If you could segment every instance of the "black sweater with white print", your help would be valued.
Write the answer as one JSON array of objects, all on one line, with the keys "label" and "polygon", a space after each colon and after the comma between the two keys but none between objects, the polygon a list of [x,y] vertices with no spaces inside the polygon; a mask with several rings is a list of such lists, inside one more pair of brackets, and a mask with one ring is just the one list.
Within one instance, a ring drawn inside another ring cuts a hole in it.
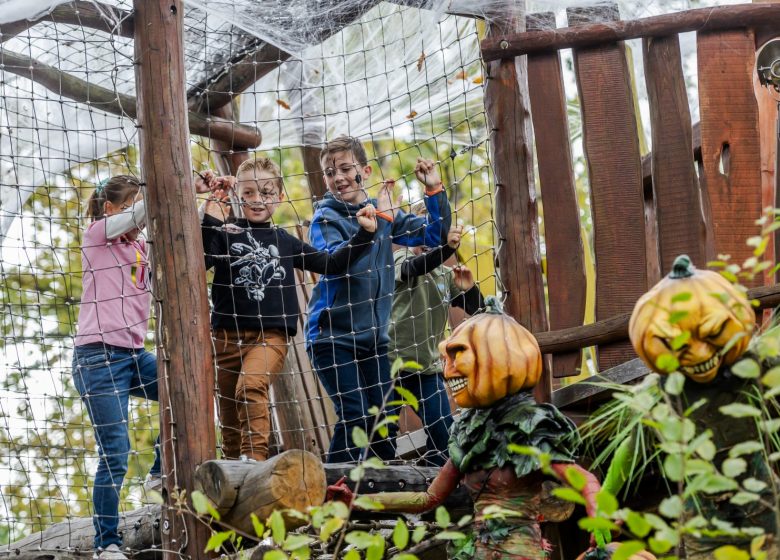
[{"label": "black sweater with white print", "polygon": [[211,216],[205,214],[202,224],[202,232],[206,266],[215,270],[211,292],[212,303],[211,322],[212,328],[221,328],[233,331],[246,329],[257,330],[276,329],[287,333],[289,337],[296,335],[300,311],[297,297],[295,268],[322,274],[345,274],[351,263],[363,254],[373,241],[374,233],[361,229],[339,250],[331,254],[326,251],[319,251],[285,231],[269,223],[253,224],[243,219],[231,224],[225,224]]}]

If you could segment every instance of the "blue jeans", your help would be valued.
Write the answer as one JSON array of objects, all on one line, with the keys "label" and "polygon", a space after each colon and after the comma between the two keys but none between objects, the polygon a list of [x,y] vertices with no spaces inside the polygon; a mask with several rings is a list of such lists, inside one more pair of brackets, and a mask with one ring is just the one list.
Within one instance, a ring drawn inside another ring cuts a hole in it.
[{"label": "blue jeans", "polygon": [[[381,409],[385,394],[391,389],[390,368],[386,347],[372,351],[355,350],[333,345],[319,344],[309,348],[309,356],[321,382],[333,402],[338,419],[334,431],[326,461],[330,463],[359,461],[362,450],[352,442],[352,432],[355,427],[361,427],[369,435],[377,417],[368,410],[374,406]],[[368,454],[386,460],[395,459],[397,423],[390,423],[388,438],[382,438],[377,433],[370,443]],[[397,414],[398,407],[385,407],[385,414]]]},{"label": "blue jeans", "polygon": [[[75,385],[86,407],[93,426],[98,447],[99,459],[93,489],[95,548],[104,548],[112,544],[122,545],[118,531],[120,491],[127,471],[130,446],[128,431],[128,403],[130,395],[156,401],[158,400],[156,356],[142,349],[134,350],[115,347],[98,343],[75,347],[73,359],[73,377]],[[149,474],[159,475],[161,470],[159,444],[155,446],[155,460]]]},{"label": "blue jeans", "polygon": [[440,373],[423,373],[412,371],[400,371],[397,380],[397,384],[411,392],[418,399],[419,407],[417,413],[422,422],[426,435],[426,443],[428,452],[425,457],[427,463],[434,466],[443,466],[448,458],[449,429],[453,422],[450,405],[444,383]]}]

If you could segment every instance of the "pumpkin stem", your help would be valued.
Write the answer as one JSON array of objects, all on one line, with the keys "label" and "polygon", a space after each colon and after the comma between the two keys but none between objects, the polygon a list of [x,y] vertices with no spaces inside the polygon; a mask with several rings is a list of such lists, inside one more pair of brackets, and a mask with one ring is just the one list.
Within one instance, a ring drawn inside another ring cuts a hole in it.
[{"label": "pumpkin stem", "polygon": [[668,277],[672,279],[678,279],[687,278],[693,276],[695,268],[692,264],[690,257],[686,255],[679,255],[674,261],[671,272],[669,273]]},{"label": "pumpkin stem", "polygon": [[501,302],[498,297],[490,295],[485,298],[485,308],[484,312],[492,314],[503,314],[503,306]]}]

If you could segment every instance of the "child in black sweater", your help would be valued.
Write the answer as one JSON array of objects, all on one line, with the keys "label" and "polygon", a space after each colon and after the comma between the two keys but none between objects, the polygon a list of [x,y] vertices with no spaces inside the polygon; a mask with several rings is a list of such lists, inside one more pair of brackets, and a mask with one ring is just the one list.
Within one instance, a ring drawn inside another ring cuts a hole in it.
[{"label": "child in black sweater", "polygon": [[[245,457],[256,460],[267,459],[270,422],[268,391],[270,376],[281,371],[287,354],[289,338],[296,334],[299,312],[294,268],[325,274],[344,274],[352,262],[359,258],[372,243],[377,226],[374,206],[366,206],[356,216],[361,228],[344,246],[332,254],[317,250],[273,224],[272,216],[285,197],[279,167],[268,158],[246,160],[239,168],[235,177],[217,177],[210,171],[201,173],[196,185],[199,191],[211,190],[213,195],[206,204],[202,227],[206,267],[215,269],[211,293],[213,306],[211,318],[216,353],[219,415],[222,431],[222,449],[224,458]],[[240,203],[241,217],[234,223],[224,223],[229,210],[227,193],[232,188]]]}]

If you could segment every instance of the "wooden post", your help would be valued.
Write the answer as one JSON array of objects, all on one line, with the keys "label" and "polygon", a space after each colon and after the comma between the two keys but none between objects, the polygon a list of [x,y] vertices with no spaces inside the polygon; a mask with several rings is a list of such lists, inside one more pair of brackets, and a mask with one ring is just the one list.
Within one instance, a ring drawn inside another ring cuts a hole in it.
[{"label": "wooden post", "polygon": [[[540,254],[537,204],[533,173],[532,138],[526,59],[520,58],[486,63],[486,83],[484,99],[490,130],[490,148],[496,187],[496,223],[499,236],[498,259],[501,279],[506,297],[505,307],[508,313],[533,332],[547,331],[548,327]],[[492,20],[487,27],[488,36],[516,31],[523,31],[525,27],[524,2],[516,0],[507,0],[503,19]],[[535,390],[537,399],[543,402],[550,401],[551,385],[549,367]]]},{"label": "wooden post", "polygon": [[195,466],[215,456],[215,440],[213,396],[214,372],[208,321],[208,312],[202,240],[195,207],[186,105],[182,29],[183,6],[181,0],[135,0],[135,54],[141,165],[147,186],[149,231],[154,260],[155,295],[158,303],[158,367],[165,508],[162,513],[162,528],[164,559],[202,558],[209,536],[208,526],[175,508],[176,497],[186,490],[188,495],[194,488]]}]

